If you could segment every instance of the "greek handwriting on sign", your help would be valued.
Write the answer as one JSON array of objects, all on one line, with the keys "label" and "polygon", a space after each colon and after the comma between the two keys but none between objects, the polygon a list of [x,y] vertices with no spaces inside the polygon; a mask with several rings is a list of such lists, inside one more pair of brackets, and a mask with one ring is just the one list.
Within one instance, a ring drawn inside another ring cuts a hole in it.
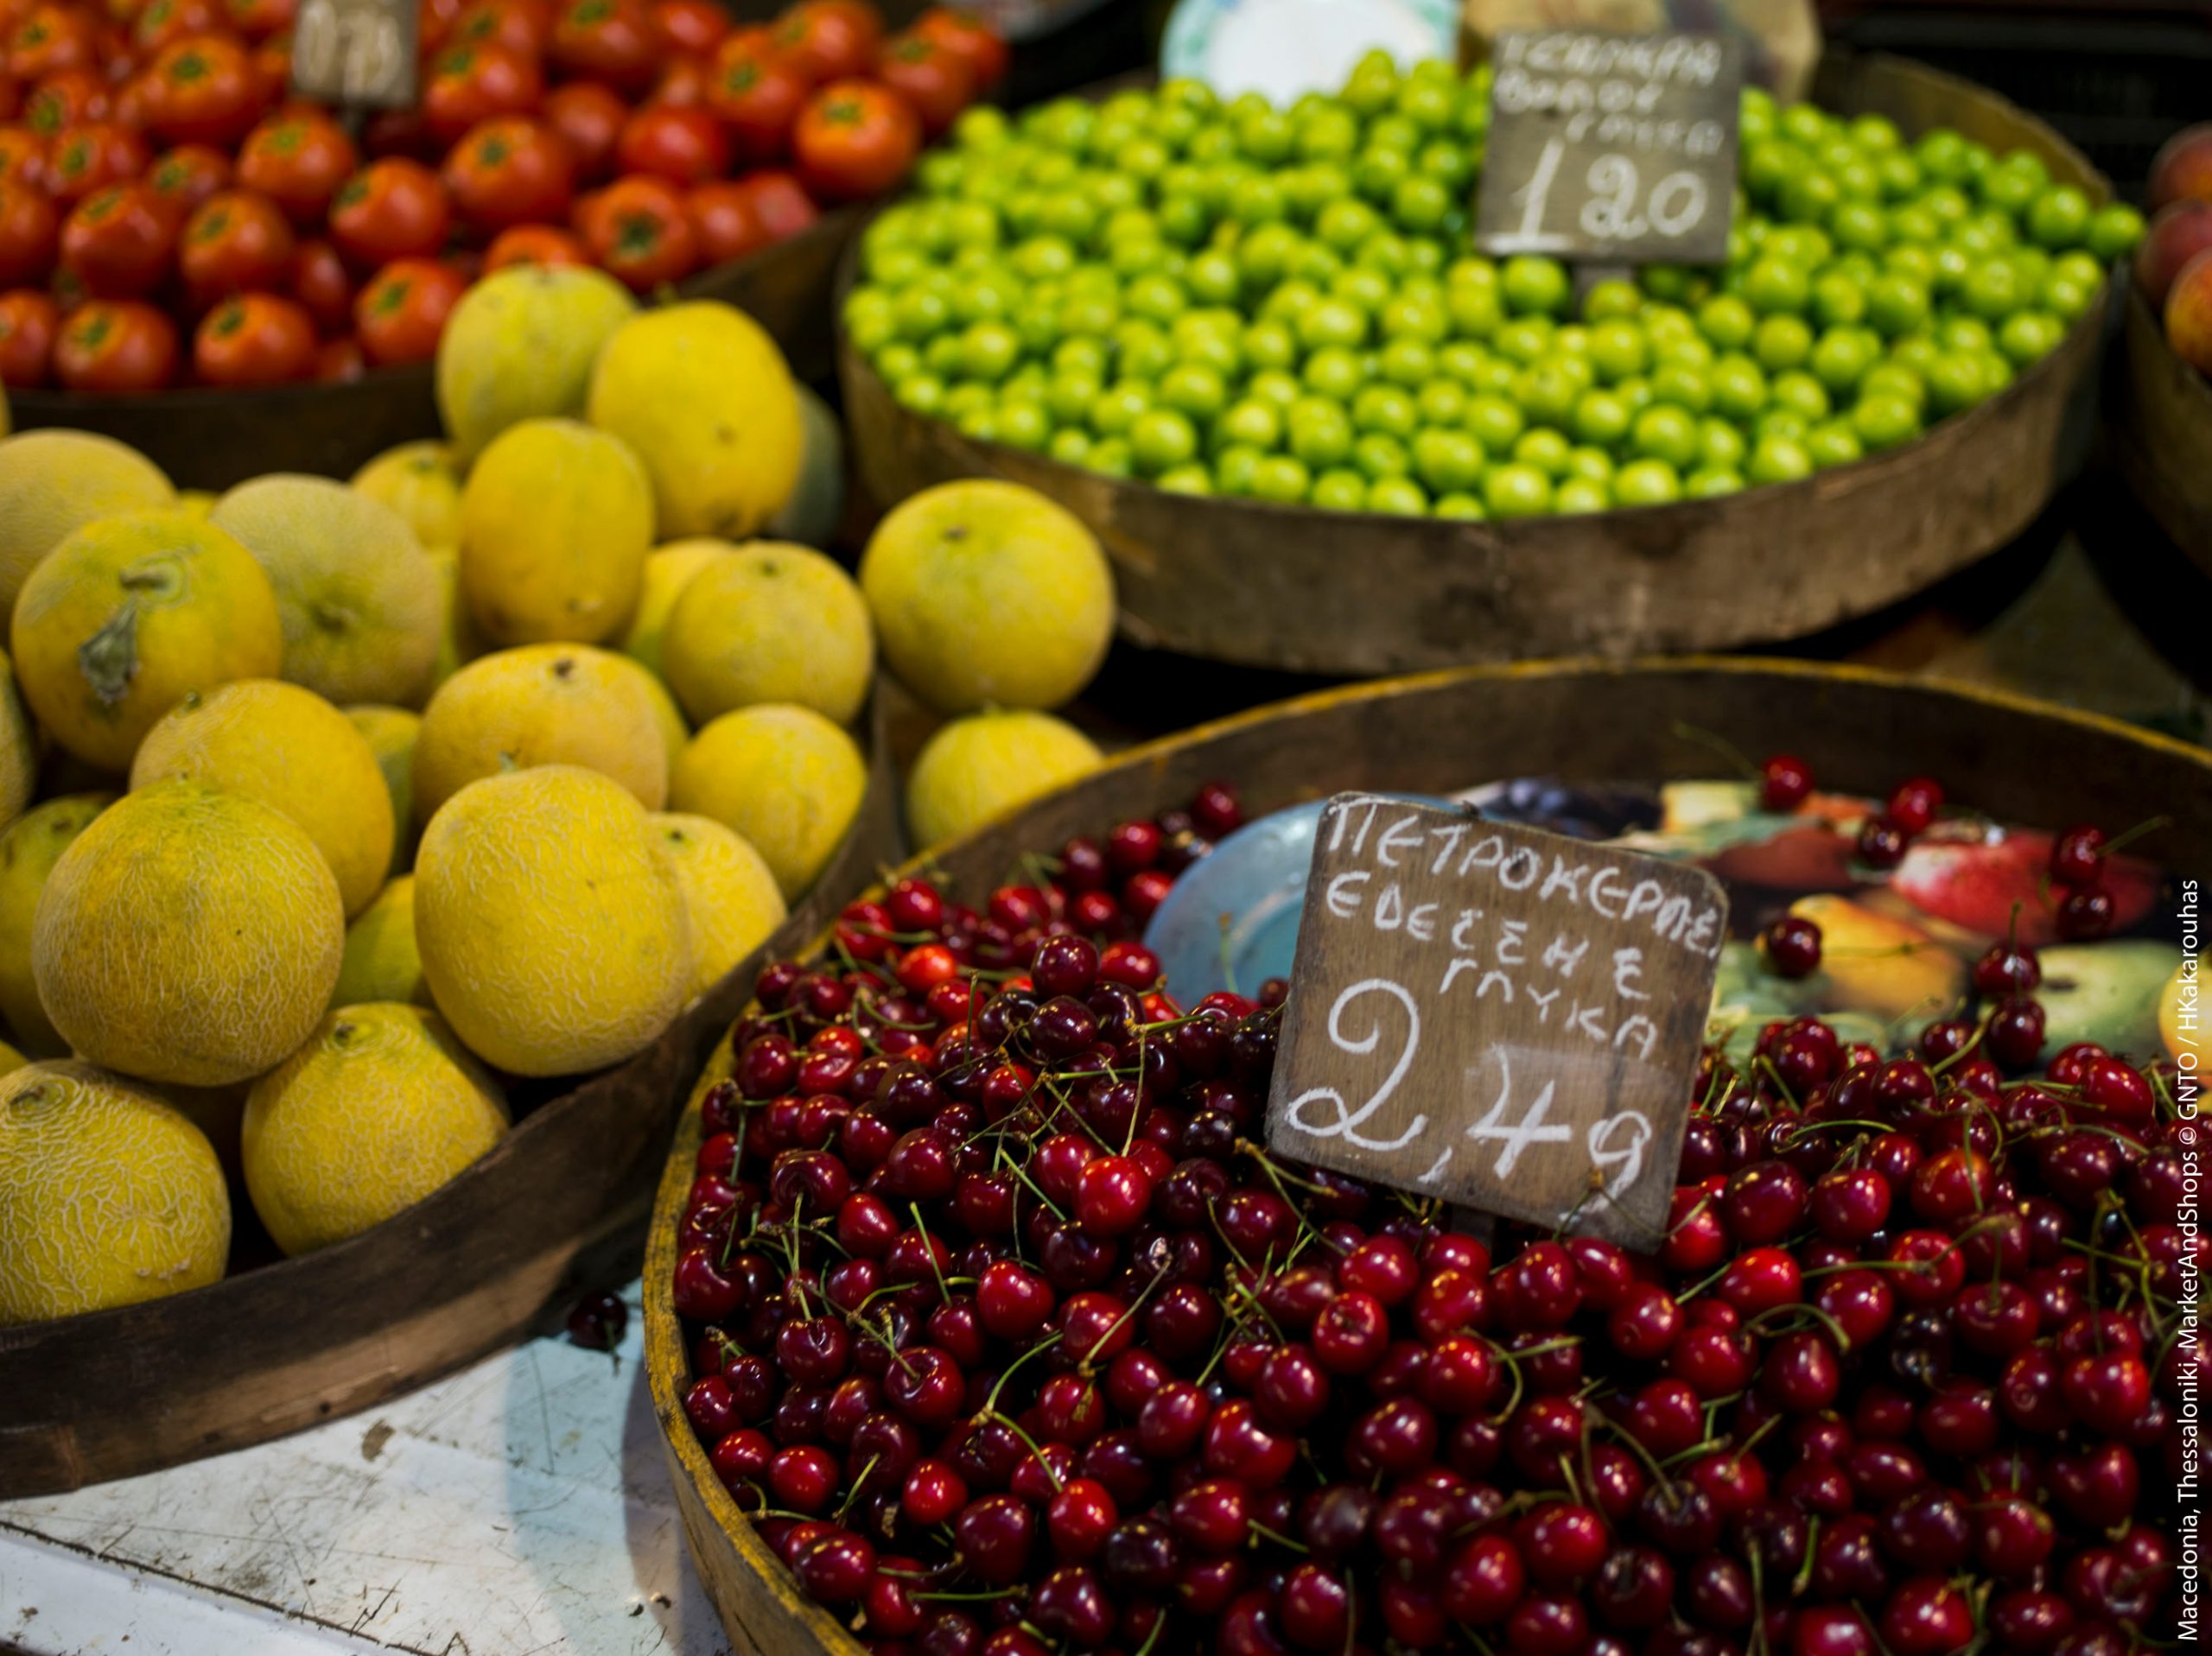
[{"label": "greek handwriting on sign", "polygon": [[1662,1241],[1727,920],[1726,897],[1716,879],[1697,867],[1404,800],[1346,793],[1331,799],[1319,825],[1267,1120],[1268,1145],[1286,1156],[1507,1216],[1608,1238],[1642,1252]]},{"label": "greek handwriting on sign", "polygon": [[406,108],[417,98],[416,42],[418,19],[415,0],[302,0],[295,26],[290,60],[290,82],[294,92],[333,105],[358,108]]},{"label": "greek handwriting on sign", "polygon": [[1476,244],[1492,255],[1535,254],[1620,263],[1717,263],[1726,258],[1733,208],[1742,60],[1742,41],[1719,35],[1624,35],[1575,31],[1508,33],[1498,36],[1493,53],[1491,115],[1476,218]]}]

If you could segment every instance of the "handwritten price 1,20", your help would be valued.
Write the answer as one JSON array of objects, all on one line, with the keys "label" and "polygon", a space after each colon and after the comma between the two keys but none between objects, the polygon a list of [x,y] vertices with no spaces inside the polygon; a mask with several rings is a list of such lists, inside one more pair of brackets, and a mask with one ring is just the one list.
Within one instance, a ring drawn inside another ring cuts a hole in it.
[{"label": "handwritten price 1,20", "polygon": [[[1405,1039],[1379,1085],[1357,1109],[1348,1107],[1341,1092],[1328,1087],[1313,1087],[1289,1101],[1285,1119],[1299,1131],[1314,1139],[1340,1139],[1363,1150],[1385,1152],[1405,1149],[1425,1134],[1430,1118],[1422,1112],[1392,1138],[1370,1136],[1362,1131],[1390,1099],[1413,1063],[1421,1040],[1421,1018],[1415,999],[1402,985],[1380,977],[1363,980],[1343,989],[1331,1007],[1325,1030],[1333,1046],[1357,1057],[1376,1052],[1382,1044],[1385,1018],[1377,1012],[1362,1033],[1347,1032],[1346,1013],[1355,1002],[1376,994],[1395,1001],[1404,1014]],[[1488,1112],[1465,1129],[1466,1139],[1499,1145],[1494,1176],[1506,1180],[1531,1145],[1572,1143],[1572,1127],[1548,1120],[1557,1082],[1548,1079],[1517,1120],[1509,1119],[1514,1102],[1511,1063],[1505,1045],[1494,1043],[1487,1050],[1498,1069],[1498,1088]],[[1618,1198],[1642,1175],[1653,1129],[1650,1120],[1638,1110],[1624,1109],[1590,1123],[1585,1134],[1586,1150],[1609,1200]],[[1447,1144],[1417,1182],[1431,1187],[1441,1179],[1457,1148]],[[1334,1119],[1311,1120],[1312,1106],[1333,1105]]]},{"label": "handwritten price 1,20", "polygon": [[[1686,236],[1701,223],[1710,200],[1707,182],[1694,172],[1684,170],[1666,174],[1643,196],[1638,166],[1626,155],[1605,154],[1592,160],[1584,181],[1591,194],[1580,213],[1580,226],[1586,234],[1605,242],[1631,240],[1652,231],[1672,239]],[[1522,211],[1516,233],[1522,238],[1541,238],[1545,212],[1567,149],[1565,141],[1555,136],[1545,143],[1529,182],[1515,194]]]}]

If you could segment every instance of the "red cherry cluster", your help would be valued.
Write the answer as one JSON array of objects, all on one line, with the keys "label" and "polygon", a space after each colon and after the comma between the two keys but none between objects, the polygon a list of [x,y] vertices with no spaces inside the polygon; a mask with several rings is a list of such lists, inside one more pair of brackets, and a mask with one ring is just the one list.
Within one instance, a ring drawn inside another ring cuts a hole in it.
[{"label": "red cherry cluster", "polygon": [[2054,841],[2049,862],[2049,877],[2056,897],[2056,927],[2060,936],[2070,941],[2086,941],[2101,937],[2113,930],[2116,907],[2105,882],[2105,857],[2114,847],[2102,831],[2093,825],[2080,825],[2063,832]]},{"label": "red cherry cluster", "polygon": [[[2079,1047],[2020,1081],[1945,1024],[1892,1060],[1806,1018],[1767,1028],[1749,1074],[1712,1050],[1701,1064],[1668,1232],[1647,1253],[1502,1225],[1494,1249],[1452,1229],[1438,1204],[1273,1158],[1258,1143],[1282,992],[1174,1006],[1149,951],[1119,935],[1237,810],[1226,790],[1209,790],[1187,815],[1071,843],[1049,876],[967,909],[911,879],[848,911],[829,959],[766,971],[728,1080],[709,1091],[672,1287],[694,1339],[686,1411],[716,1471],[804,1587],[879,1652],[927,1656],[1467,1650],[1494,1656],[1942,1656],[1973,1650],[2117,1656],[2161,1629],[2175,1572],[2171,1532],[2143,1519],[2166,1498],[2138,1457],[2179,1455],[2174,1408],[2209,1365],[2177,1340],[2179,1284],[2202,1249],[2179,1225],[2185,1176],[2168,1077]],[[2024,969],[2008,955],[1986,975],[2015,994]]]},{"label": "red cherry cluster", "polygon": [[[1914,777],[1896,786],[1881,810],[1867,816],[1859,828],[1856,847],[1860,862],[1882,872],[1897,867],[1912,841],[1935,822],[1945,803],[1944,788],[1932,777]],[[1759,796],[1764,809],[1783,814],[1794,810],[1811,795],[1815,785],[1813,771],[1802,758],[1787,753],[1772,756],[1759,767]]]}]

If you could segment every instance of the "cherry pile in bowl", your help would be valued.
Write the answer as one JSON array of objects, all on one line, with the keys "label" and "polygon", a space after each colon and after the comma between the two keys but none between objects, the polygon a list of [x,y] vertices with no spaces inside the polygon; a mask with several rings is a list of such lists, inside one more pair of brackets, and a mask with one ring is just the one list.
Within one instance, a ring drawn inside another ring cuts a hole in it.
[{"label": "cherry pile in bowl", "polygon": [[2195,1127],[2177,1116],[2172,1067],[2072,1046],[2031,1075],[2003,1066],[1979,1032],[2036,987],[2034,950],[1999,945],[1975,975],[1978,1008],[1932,1025],[1913,1053],[1887,1057],[1808,1018],[1767,1029],[1747,1074],[1709,1051],[1699,1072],[1669,1230],[1650,1254],[1503,1224],[1486,1247],[1433,1203],[1269,1156],[1260,1143],[1284,986],[1177,1007],[1133,931],[1186,864],[1239,819],[1235,796],[1218,785],[1160,822],[1126,822],[968,909],[916,879],[849,909],[823,959],[771,967],[734,1039],[734,1073],[709,1090],[671,1289],[692,1342],[686,1411],[717,1475],[804,1589],[874,1651],[942,1656],[1461,1649],[1496,1656],[1936,1656],[1971,1651],[2113,1656],[2172,1634],[2180,1400],[2206,1374],[2201,1344],[2179,1342],[2181,1294],[2203,1247],[2181,1227]]}]

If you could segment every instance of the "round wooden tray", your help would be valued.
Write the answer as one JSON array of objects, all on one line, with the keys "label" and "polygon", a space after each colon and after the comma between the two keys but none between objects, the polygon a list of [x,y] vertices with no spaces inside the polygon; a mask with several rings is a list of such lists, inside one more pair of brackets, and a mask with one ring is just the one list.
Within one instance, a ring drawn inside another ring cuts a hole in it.
[{"label": "round wooden tray", "polygon": [[2212,574],[2212,384],[2177,356],[2167,344],[2158,318],[2139,291],[2130,282],[2126,296],[2113,456],[2118,470],[2160,528],[2208,574]]},{"label": "round wooden tray", "polygon": [[[951,478],[995,474],[1039,489],[1070,507],[1098,533],[1116,566],[1123,631],[1135,643],[1249,666],[1348,676],[1551,655],[1719,649],[1803,636],[1890,606],[1972,562],[2021,532],[2079,464],[2093,422],[2090,396],[2104,318],[2094,308],[2053,352],[1996,397],[1937,426],[1912,445],[1796,483],[1757,488],[1722,499],[1491,524],[1337,512],[1173,494],[962,436],[948,423],[910,413],[841,334],[840,365],[858,476],[887,504]],[[2108,187],[2084,158],[2036,118],[1971,84],[1895,57],[1831,55],[1818,79],[1819,102],[1835,111],[1887,115],[1909,134],[1944,124],[1994,148],[2034,150],[2057,177],[2103,199]]]},{"label": "round wooden tray", "polygon": [[365,1234],[313,1253],[246,1270],[206,1288],[120,1309],[0,1329],[0,1499],[62,1491],[246,1446],[373,1405],[458,1367],[518,1337],[588,1285],[626,1278],[673,1129],[677,1105],[713,1044],[747,1002],[760,965],[805,945],[899,851],[895,787],[880,716],[869,737],[873,771],[858,817],[819,879],[772,937],[634,1058],[537,1106],[497,1146],[430,1196]]},{"label": "round wooden tray", "polygon": [[[1755,659],[1691,658],[1623,666],[1567,663],[1452,671],[1322,692],[1137,748],[1069,787],[911,862],[971,895],[1004,879],[1022,858],[1118,820],[1181,805],[1205,782],[1222,778],[1238,787],[1253,815],[1345,789],[1431,792],[1522,775],[1559,776],[1570,783],[1712,776],[1713,749],[1684,732],[1710,732],[1751,754],[1787,750],[1806,757],[1824,788],[1878,795],[1908,772],[1940,777],[1954,798],[2011,821],[2058,826],[2088,800],[2112,823],[2163,818],[2171,825],[2145,837],[2140,853],[2172,869],[2212,872],[2212,752],[2099,717],[2000,694],[1951,688],[1868,669]],[[734,1650],[784,1656],[799,1649],[857,1656],[861,1647],[823,1610],[804,1598],[715,1475],[681,1407],[690,1359],[669,1293],[677,1227],[701,1136],[698,1100],[732,1062],[725,1036],[680,1121],[648,1235],[644,1278],[645,1345],[650,1385],[692,1555]]]},{"label": "round wooden tray", "polygon": [[[116,438],[145,454],[181,487],[219,491],[271,471],[344,477],[391,446],[440,434],[431,367],[425,364],[373,371],[353,382],[333,385],[300,384],[240,390],[190,388],[135,397],[94,397],[63,391],[29,390],[10,393],[17,428],[60,426],[90,430]],[[827,213],[805,231],[747,257],[700,273],[678,286],[682,297],[722,300],[750,313],[781,346],[796,377],[815,382],[832,372],[834,350],[829,297],[839,263],[867,211],[855,206]]]}]

